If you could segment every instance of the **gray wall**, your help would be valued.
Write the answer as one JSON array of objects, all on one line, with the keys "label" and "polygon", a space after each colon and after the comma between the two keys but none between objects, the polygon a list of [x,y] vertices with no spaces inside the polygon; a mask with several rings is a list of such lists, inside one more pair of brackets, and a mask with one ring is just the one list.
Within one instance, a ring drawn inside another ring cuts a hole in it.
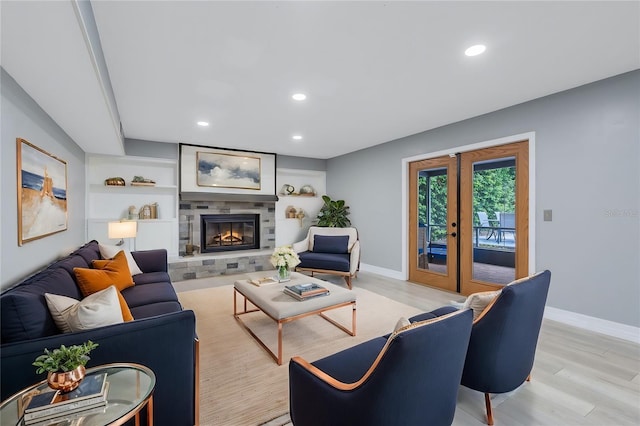
[{"label": "gray wall", "polygon": [[176,160],[178,160],[178,144],[158,142],[126,138],[125,141],[125,154],[131,156],[152,157]]},{"label": "gray wall", "polygon": [[[125,151],[126,155],[136,156],[166,158],[178,160],[179,155],[178,144],[149,141],[134,139],[125,139]],[[327,161],[322,159],[315,159],[311,158],[277,155],[277,168],[284,168],[305,170],[326,171]]]},{"label": "gray wall", "polygon": [[[622,75],[453,124],[328,160],[327,167],[328,194],[335,198],[344,198],[350,206],[352,223],[359,229],[362,242],[362,263],[398,271],[402,271],[401,248],[401,159],[413,156],[533,131],[535,135],[536,178],[535,183],[536,212],[535,216],[536,270],[548,269],[552,270],[552,282],[548,302],[548,306],[633,326],[640,327],[640,129],[640,70]],[[542,209],[553,209],[553,222],[542,222]]]},{"label": "gray wall", "polygon": [[[0,163],[2,204],[0,211],[1,234],[0,279],[0,287],[5,288],[14,284],[20,279],[40,269],[55,259],[72,251],[85,242],[85,154],[71,139],[2,68],[0,78],[1,110],[1,126]],[[18,246],[17,225],[17,197],[16,140],[19,136],[67,162],[68,208],[68,230]]]}]

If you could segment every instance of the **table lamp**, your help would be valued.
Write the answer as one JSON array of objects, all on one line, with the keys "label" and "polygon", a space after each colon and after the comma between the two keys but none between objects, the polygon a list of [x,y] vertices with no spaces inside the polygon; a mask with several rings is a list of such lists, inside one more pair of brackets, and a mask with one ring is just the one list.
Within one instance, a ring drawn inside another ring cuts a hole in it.
[{"label": "table lamp", "polygon": [[124,238],[135,238],[137,233],[137,221],[118,221],[116,222],[108,222],[108,238],[113,239],[120,238],[120,241],[115,245],[119,246],[124,244]]}]

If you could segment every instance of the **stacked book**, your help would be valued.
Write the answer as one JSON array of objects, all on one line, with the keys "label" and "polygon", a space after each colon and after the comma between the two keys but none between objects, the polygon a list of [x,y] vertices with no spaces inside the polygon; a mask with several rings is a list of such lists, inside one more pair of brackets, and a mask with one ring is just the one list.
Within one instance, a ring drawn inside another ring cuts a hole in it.
[{"label": "stacked book", "polygon": [[247,280],[252,284],[259,286],[265,285],[267,284],[278,283],[278,280],[272,277],[263,277],[265,278],[251,279]]},{"label": "stacked book", "polygon": [[24,425],[33,425],[48,424],[60,420],[67,419],[71,417],[88,415],[103,411],[107,404],[108,383],[106,379],[107,373],[86,376],[75,390],[65,393],[59,391],[53,392],[46,392],[35,395],[26,404],[24,412]]},{"label": "stacked book", "polygon": [[316,297],[320,296],[324,296],[329,294],[329,290],[321,285],[314,283],[304,283],[295,285],[285,286],[283,292],[294,298],[298,300],[305,300]]}]

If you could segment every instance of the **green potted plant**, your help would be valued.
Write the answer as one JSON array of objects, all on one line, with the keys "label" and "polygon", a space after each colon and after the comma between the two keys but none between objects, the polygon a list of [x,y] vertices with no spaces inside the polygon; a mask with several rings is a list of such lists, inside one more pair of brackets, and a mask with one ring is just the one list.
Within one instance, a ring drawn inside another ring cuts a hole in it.
[{"label": "green potted plant", "polygon": [[352,224],[347,216],[350,214],[348,205],[347,207],[344,200],[332,200],[328,195],[323,195],[322,197],[324,204],[317,216],[318,220],[318,226],[323,227],[336,227],[341,228],[348,227]]},{"label": "green potted plant", "polygon": [[67,347],[63,345],[58,348],[50,351],[46,347],[44,353],[36,358],[32,365],[39,368],[35,371],[39,374],[47,372],[47,380],[50,388],[64,392],[68,392],[76,388],[84,377],[85,373],[85,366],[89,359],[88,354],[99,345],[90,340],[80,345],[74,345]]}]

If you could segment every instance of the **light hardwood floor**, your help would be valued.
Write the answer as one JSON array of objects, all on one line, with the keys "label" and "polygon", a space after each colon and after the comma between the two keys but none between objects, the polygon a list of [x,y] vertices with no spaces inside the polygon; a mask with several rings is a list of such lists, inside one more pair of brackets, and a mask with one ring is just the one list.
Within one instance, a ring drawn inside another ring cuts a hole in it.
[{"label": "light hardwood floor", "polygon": [[[531,382],[527,382],[513,392],[492,396],[495,426],[544,425],[556,426],[565,425],[596,425],[609,426],[640,425],[640,345],[634,343],[568,326],[554,321],[544,320],[539,340]],[[361,271],[353,284],[400,302],[427,311],[448,304],[453,300],[460,301],[465,300],[463,296],[403,281],[396,280]],[[485,424],[484,395],[461,386],[453,426],[473,426]],[[197,280],[175,283],[178,291],[191,289],[198,285]],[[218,285],[232,284],[234,280],[232,275],[216,281]],[[315,276],[336,283],[342,283],[338,277]]]}]

